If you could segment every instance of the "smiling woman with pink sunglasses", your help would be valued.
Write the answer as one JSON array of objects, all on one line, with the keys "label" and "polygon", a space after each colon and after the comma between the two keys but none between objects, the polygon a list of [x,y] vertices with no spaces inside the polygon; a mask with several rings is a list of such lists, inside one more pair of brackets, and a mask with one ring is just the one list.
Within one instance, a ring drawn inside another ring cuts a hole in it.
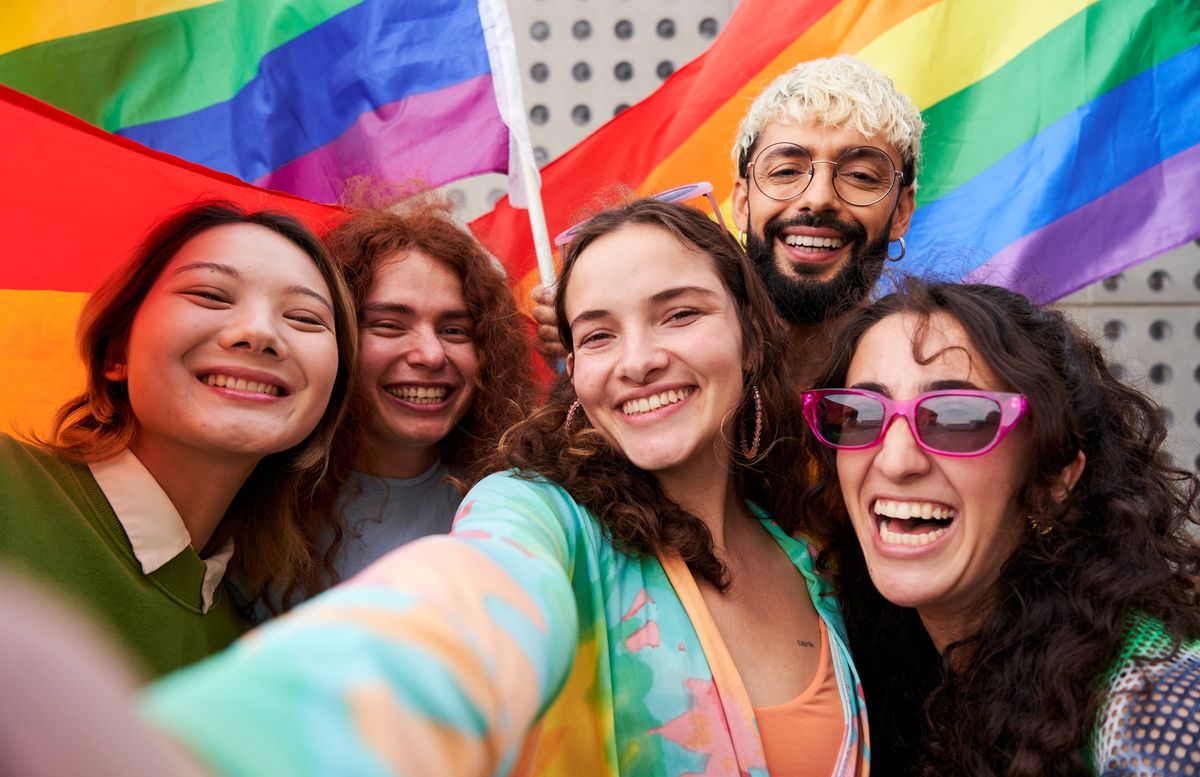
[{"label": "smiling woman with pink sunglasses", "polygon": [[1197,593],[1200,551],[1186,529],[1195,519],[1197,478],[1170,466],[1160,448],[1166,432],[1151,400],[1113,378],[1098,348],[1057,312],[1043,311],[1018,294],[992,286],[933,284],[908,279],[898,291],[851,316],[805,405],[818,477],[804,505],[810,525],[827,541],[819,565],[835,572],[870,710],[877,768],[888,774],[973,775],[1200,774],[1200,600]]}]

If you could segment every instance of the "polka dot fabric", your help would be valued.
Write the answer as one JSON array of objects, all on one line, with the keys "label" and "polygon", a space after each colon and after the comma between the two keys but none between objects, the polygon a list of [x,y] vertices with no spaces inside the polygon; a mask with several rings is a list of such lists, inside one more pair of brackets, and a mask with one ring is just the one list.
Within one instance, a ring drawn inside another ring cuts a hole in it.
[{"label": "polka dot fabric", "polygon": [[1109,677],[1109,696],[1102,710],[1094,751],[1096,772],[1103,777],[1200,777],[1200,642],[1183,643],[1176,650],[1159,622],[1146,617],[1138,617],[1134,621],[1120,659]]}]

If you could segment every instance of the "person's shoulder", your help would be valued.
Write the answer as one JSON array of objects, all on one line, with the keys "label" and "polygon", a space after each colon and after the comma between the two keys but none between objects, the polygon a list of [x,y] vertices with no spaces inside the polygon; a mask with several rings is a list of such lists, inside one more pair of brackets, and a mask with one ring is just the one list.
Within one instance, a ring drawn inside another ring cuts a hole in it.
[{"label": "person's shoulder", "polygon": [[45,469],[49,467],[56,469],[70,467],[72,463],[55,454],[52,450],[30,442],[20,440],[8,434],[0,433],[0,469],[5,472],[30,468]]},{"label": "person's shoulder", "polygon": [[[1161,621],[1139,613],[1132,618],[1118,659],[1106,678],[1107,697],[1102,708],[1097,734],[1095,756],[1097,773],[1105,776],[1156,774],[1171,776],[1192,773],[1170,765],[1177,760],[1181,766],[1191,766],[1200,761],[1200,737],[1191,736],[1187,742],[1178,737],[1195,725],[1200,712],[1200,640],[1173,639]],[[1172,757],[1164,761],[1160,746],[1169,742]]]}]

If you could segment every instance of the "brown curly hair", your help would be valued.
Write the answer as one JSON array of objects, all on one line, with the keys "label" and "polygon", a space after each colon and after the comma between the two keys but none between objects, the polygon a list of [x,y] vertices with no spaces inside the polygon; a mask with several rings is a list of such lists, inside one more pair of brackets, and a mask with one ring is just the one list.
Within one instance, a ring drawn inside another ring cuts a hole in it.
[{"label": "brown curly hair", "polygon": [[[948,314],[961,324],[984,361],[1009,389],[1028,397],[1031,433],[1028,480],[1016,496],[1020,509],[1053,529],[1045,535],[1031,529],[1002,569],[986,619],[974,632],[937,655],[914,610],[891,606],[873,587],[838,489],[835,453],[807,437],[817,476],[802,500],[803,514],[824,546],[818,564],[836,579],[872,719],[873,768],[885,774],[1037,776],[1093,774],[1085,752],[1106,690],[1097,681],[1117,656],[1130,615],[1141,611],[1161,620],[1176,640],[1200,637],[1200,548],[1186,529],[1196,522],[1197,477],[1173,466],[1161,448],[1167,433],[1153,401],[1114,377],[1097,345],[1059,312],[1041,309],[1019,294],[994,286],[929,283],[907,278],[897,292],[852,314],[836,337],[833,352],[817,378],[816,387],[842,387],[858,341],[878,322],[895,313],[910,313],[927,323],[936,312]],[[1082,451],[1087,465],[1064,500],[1058,473]],[[920,327],[913,342],[913,357],[921,361]]]},{"label": "brown curly hair", "polygon": [[[341,265],[357,307],[361,308],[370,292],[378,265],[401,251],[417,250],[446,265],[462,280],[464,301],[471,317],[480,366],[473,401],[463,418],[439,446],[441,456],[455,474],[454,484],[463,492],[489,472],[488,463],[504,430],[528,415],[537,398],[525,322],[519,315],[504,271],[469,233],[453,220],[453,206],[445,196],[431,191],[392,189],[366,178],[350,182],[347,195],[347,218],[325,240]],[[353,398],[347,418],[334,437],[330,469],[308,508],[313,512],[335,515],[338,494],[347,486],[353,462],[357,461],[371,410],[357,397]],[[322,552],[327,569],[331,570],[345,531],[344,522],[336,517],[332,527],[333,540]],[[315,589],[296,589],[309,596],[338,581],[332,571],[326,583]],[[294,591],[285,591],[281,602],[291,601]]]},{"label": "brown curly hair", "polygon": [[108,278],[85,304],[78,327],[78,347],[86,367],[86,390],[59,408],[48,441],[33,439],[62,457],[87,461],[104,459],[129,446],[136,432],[136,420],[125,383],[106,378],[106,369],[122,360],[134,319],[152,285],[185,243],[205,231],[222,225],[249,224],[269,229],[295,244],[312,259],[332,294],[339,363],[329,404],[313,432],[294,448],[264,457],[238,492],[205,549],[218,548],[231,536],[237,546],[229,567],[229,575],[252,602],[271,586],[313,585],[328,573],[321,568],[314,538],[320,534],[327,520],[304,509],[309,497],[323,480],[332,443],[351,392],[353,366],[357,358],[357,329],[352,300],[335,263],[317,237],[291,215],[266,211],[248,212],[232,202],[210,200],[191,205],[166,218],[153,229],[124,268]]},{"label": "brown curly hair", "polygon": [[[683,245],[708,257],[735,305],[741,325],[743,348],[753,361],[744,377],[745,386],[758,386],[762,402],[766,448],[752,461],[735,452],[735,486],[739,495],[765,508],[786,532],[795,530],[794,505],[805,473],[799,458],[799,402],[790,367],[783,357],[787,342],[784,328],[765,289],[734,238],[702,212],[688,206],[641,199],[598,213],[579,228],[565,252],[556,298],[556,316],[561,339],[569,353],[575,349],[564,308],[565,293],[580,255],[598,238],[631,225],[648,225],[667,231]],[[594,514],[615,547],[634,555],[651,555],[662,552],[680,556],[696,575],[724,591],[728,583],[726,567],[714,553],[712,537],[705,524],[666,496],[653,474],[636,468],[578,413],[569,431],[563,425],[575,397],[569,376],[559,376],[545,405],[505,435],[494,460],[495,469],[514,468],[529,477],[540,475],[557,483]],[[754,419],[754,402],[747,390],[735,414],[735,427],[746,428]]]}]

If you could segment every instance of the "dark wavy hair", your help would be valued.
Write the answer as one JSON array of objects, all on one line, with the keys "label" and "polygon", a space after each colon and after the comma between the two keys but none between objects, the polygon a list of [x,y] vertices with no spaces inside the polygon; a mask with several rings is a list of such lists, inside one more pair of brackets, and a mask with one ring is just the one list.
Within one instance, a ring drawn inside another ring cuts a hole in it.
[{"label": "dark wavy hair", "polygon": [[[356,304],[360,309],[369,295],[378,265],[402,251],[418,250],[450,268],[462,281],[464,300],[472,320],[475,344],[479,357],[479,372],[471,405],[456,427],[439,444],[440,455],[454,473],[454,484],[463,492],[490,471],[487,465],[504,430],[525,417],[537,401],[525,321],[520,317],[504,271],[470,233],[453,220],[453,204],[438,192],[390,188],[369,179],[357,179],[348,187],[348,217],[326,238],[329,247],[341,265]],[[309,508],[314,512],[335,515],[337,496],[347,485],[352,465],[358,458],[372,409],[357,396],[352,400],[349,414],[334,438],[330,469]],[[340,547],[346,526],[340,519],[334,521],[332,542],[324,550],[324,559],[331,565]],[[322,587],[299,591],[311,595],[337,580],[332,574]],[[283,602],[289,601],[293,592],[284,592]]]},{"label": "dark wavy hair", "polygon": [[[818,564],[836,578],[871,714],[874,767],[884,774],[1038,776],[1091,774],[1086,751],[1105,692],[1099,680],[1118,654],[1130,615],[1139,611],[1161,619],[1175,639],[1200,637],[1200,549],[1186,529],[1196,521],[1197,478],[1171,464],[1162,447],[1167,432],[1153,401],[1114,377],[1096,344],[1060,312],[1041,309],[1019,294],[995,286],[930,283],[903,278],[898,291],[852,314],[837,335],[831,356],[819,374],[816,387],[843,387],[851,359],[862,336],[885,317],[903,312],[918,317],[912,356],[925,363],[921,341],[931,316],[945,313],[960,323],[981,357],[1008,389],[1029,398],[1029,475],[1016,497],[1020,510],[1053,529],[1043,535],[1027,526],[1024,540],[1002,568],[988,612],[975,631],[937,655],[914,610],[891,605],[874,589],[839,492],[835,453],[807,437],[817,476],[802,501],[804,516],[824,545]],[[1087,462],[1074,488],[1064,496],[1059,474],[1082,450]]]},{"label": "dark wavy hair", "polygon": [[[648,225],[668,232],[684,246],[707,257],[734,303],[740,323],[744,353],[750,357],[742,400],[735,412],[735,428],[752,429],[755,410],[749,386],[759,387],[764,417],[763,439],[766,447],[750,462],[728,441],[733,453],[735,486],[739,495],[760,505],[787,531],[795,530],[794,507],[805,470],[799,463],[799,406],[794,379],[785,358],[786,332],[763,285],[734,238],[702,212],[688,206],[641,199],[600,212],[582,225],[565,251],[555,307],[560,338],[569,353],[575,348],[563,305],[578,258],[596,239],[632,225]],[[666,496],[653,474],[637,468],[588,423],[582,412],[576,413],[569,431],[563,425],[575,395],[569,376],[557,379],[546,404],[505,435],[493,463],[496,469],[515,468],[527,476],[541,475],[564,487],[578,503],[593,511],[614,546],[635,556],[662,552],[679,555],[696,575],[724,590],[728,583],[726,568],[714,553],[712,537],[705,524]]]},{"label": "dark wavy hair", "polygon": [[311,259],[330,290],[339,362],[330,402],[315,429],[295,447],[264,457],[238,492],[207,546],[216,549],[232,536],[236,547],[228,572],[252,601],[270,586],[312,583],[324,575],[314,541],[327,520],[301,509],[324,476],[333,438],[348,401],[357,351],[357,327],[350,295],[335,263],[314,233],[290,215],[270,211],[248,212],[233,202],[207,200],[187,207],[164,219],[152,230],[124,268],[111,275],[84,305],[78,326],[78,347],[86,368],[86,389],[58,409],[48,441],[34,440],[61,456],[84,461],[104,459],[129,446],[136,432],[136,421],[125,382],[106,378],[106,370],[123,360],[134,318],[151,287],[181,248],[200,233],[225,225],[248,224],[268,229],[293,243]]}]

